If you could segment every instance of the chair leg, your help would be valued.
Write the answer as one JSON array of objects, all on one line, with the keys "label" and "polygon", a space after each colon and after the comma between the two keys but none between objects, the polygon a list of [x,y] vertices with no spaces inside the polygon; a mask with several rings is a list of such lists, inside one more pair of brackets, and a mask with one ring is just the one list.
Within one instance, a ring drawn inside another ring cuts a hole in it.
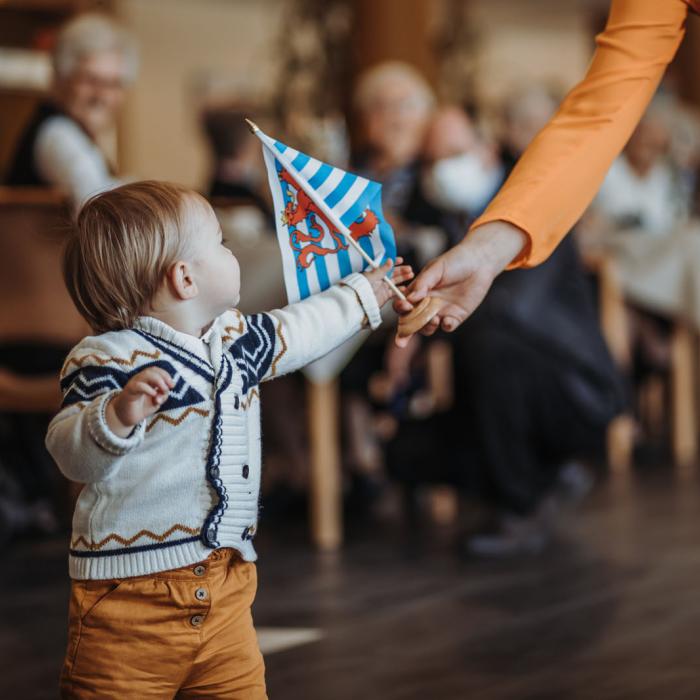
[{"label": "chair leg", "polygon": [[429,501],[432,520],[436,523],[442,525],[448,525],[456,522],[458,514],[458,495],[455,488],[445,485],[436,485],[431,488]]},{"label": "chair leg", "polygon": [[307,382],[307,388],[311,453],[310,487],[311,491],[311,532],[312,540],[319,549],[334,551],[341,547],[343,534],[340,454],[338,428],[338,411],[339,392],[337,380],[333,380],[326,383]]},{"label": "chair leg", "polygon": [[697,455],[697,421],[695,395],[695,379],[693,334],[686,324],[678,323],[674,329],[672,342],[671,382],[672,404],[672,445],[674,460],[677,466],[688,466],[695,462]]},{"label": "chair leg", "polygon": [[619,473],[628,472],[632,465],[633,459],[634,437],[634,420],[632,416],[625,414],[614,418],[608,427],[607,436],[607,457],[609,466],[612,471]]}]

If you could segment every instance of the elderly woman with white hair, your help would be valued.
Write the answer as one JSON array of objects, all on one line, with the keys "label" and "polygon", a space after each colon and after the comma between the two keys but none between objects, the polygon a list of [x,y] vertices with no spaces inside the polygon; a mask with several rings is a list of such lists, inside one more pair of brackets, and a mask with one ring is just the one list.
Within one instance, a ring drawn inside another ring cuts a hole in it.
[{"label": "elderly woman with white hair", "polygon": [[111,129],[124,98],[126,88],[136,76],[138,59],[134,42],[127,32],[107,16],[86,13],[69,22],[60,31],[53,55],[54,71],[53,88],[49,99],[39,105],[20,139],[5,182],[11,186],[53,186],[64,190],[78,207],[90,196],[116,184],[110,165],[98,145],[99,138]]},{"label": "elderly woman with white hair", "polygon": [[[6,181],[10,186],[52,186],[64,190],[71,198],[76,209],[91,195],[116,184],[106,158],[97,144],[99,138],[113,126],[116,114],[123,101],[125,88],[136,74],[136,57],[134,45],[128,34],[110,19],[101,15],[81,15],[67,24],[59,34],[53,57],[55,74],[51,96],[37,108],[18,144]],[[46,428],[57,406],[58,373],[68,350],[63,341],[17,339],[0,343],[0,546],[12,535],[27,532],[49,532],[57,527],[56,514],[61,512],[65,486],[58,483],[57,471],[43,444]]]},{"label": "elderly woman with white hair", "polygon": [[396,61],[378,63],[360,76],[354,95],[354,103],[359,115],[365,149],[355,158],[357,167],[371,177],[384,183],[383,199],[386,209],[400,214],[407,203],[417,176],[420,151],[427,126],[435,105],[435,98],[427,81],[417,70],[408,64]]}]

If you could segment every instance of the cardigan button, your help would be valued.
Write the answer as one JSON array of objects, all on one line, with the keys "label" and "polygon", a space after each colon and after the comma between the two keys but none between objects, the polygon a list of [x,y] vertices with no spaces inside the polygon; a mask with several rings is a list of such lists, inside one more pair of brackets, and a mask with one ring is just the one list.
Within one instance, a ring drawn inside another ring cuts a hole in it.
[{"label": "cardigan button", "polygon": [[249,465],[245,464],[247,465],[243,465],[242,470],[242,474],[243,478],[247,479],[249,476]]},{"label": "cardigan button", "polygon": [[217,534],[215,526],[210,526],[207,531],[206,534],[206,538],[207,542],[211,544],[215,544],[216,542],[216,534]]},{"label": "cardigan button", "polygon": [[203,565],[198,565],[194,567],[193,572],[196,576],[200,577],[204,575],[206,572],[206,567]]},{"label": "cardigan button", "polygon": [[193,627],[197,627],[201,626],[204,621],[205,617],[206,616],[199,614],[195,614],[197,615],[193,615],[190,619],[190,622]]},{"label": "cardigan button", "polygon": [[219,479],[220,471],[218,467],[213,467],[210,471],[210,476],[215,479]]},{"label": "cardigan button", "polygon": [[195,592],[195,596],[197,600],[202,601],[207,600],[208,596],[208,591],[204,588],[198,588]]}]

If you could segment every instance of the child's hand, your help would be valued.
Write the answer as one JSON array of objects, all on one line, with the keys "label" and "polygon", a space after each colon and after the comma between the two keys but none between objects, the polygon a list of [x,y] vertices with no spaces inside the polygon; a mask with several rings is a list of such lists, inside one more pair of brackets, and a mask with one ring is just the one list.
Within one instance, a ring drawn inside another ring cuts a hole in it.
[{"label": "child's hand", "polygon": [[153,414],[166,399],[176,383],[165,370],[157,367],[150,367],[133,376],[124,387],[108,404],[105,412],[108,425],[119,437],[127,437],[134,426],[147,417]]},{"label": "child's hand", "polygon": [[[383,277],[388,274],[392,266],[392,261],[388,261],[377,270],[370,270],[364,273],[372,287],[378,304],[380,308],[395,295]],[[398,286],[414,278],[414,274],[412,268],[407,265],[402,265],[404,258],[397,258],[396,262],[391,278],[394,283]]]}]

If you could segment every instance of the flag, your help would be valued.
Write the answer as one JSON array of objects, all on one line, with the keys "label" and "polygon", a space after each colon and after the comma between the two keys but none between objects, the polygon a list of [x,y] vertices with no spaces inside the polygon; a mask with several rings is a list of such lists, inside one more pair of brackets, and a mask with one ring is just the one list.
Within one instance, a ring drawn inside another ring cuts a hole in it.
[{"label": "flag", "polygon": [[381,184],[322,162],[270,138],[258,131],[256,135],[261,139],[273,199],[278,239],[281,248],[285,283],[289,302],[293,303],[328,288],[352,272],[365,270],[370,264],[348,241],[345,235],[349,232],[369,258],[380,264],[397,256],[393,230],[382,215]]}]

